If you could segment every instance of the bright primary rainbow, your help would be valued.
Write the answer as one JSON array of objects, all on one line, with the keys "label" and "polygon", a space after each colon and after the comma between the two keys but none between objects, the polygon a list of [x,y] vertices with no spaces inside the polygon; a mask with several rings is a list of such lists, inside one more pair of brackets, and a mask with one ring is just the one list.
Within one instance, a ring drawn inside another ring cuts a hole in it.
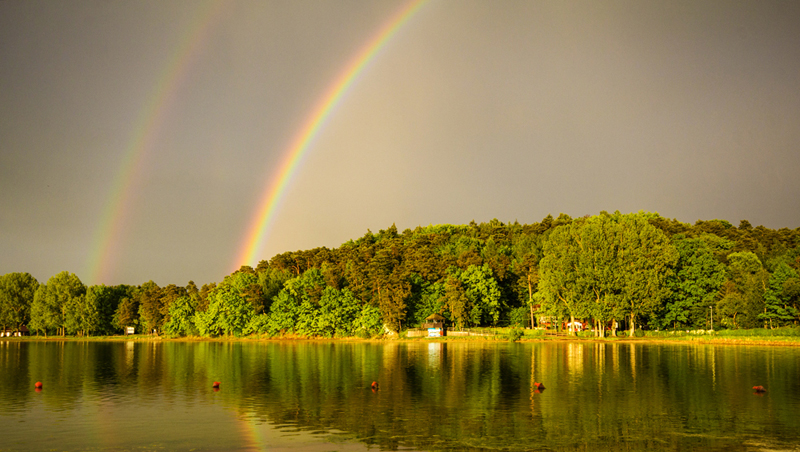
[{"label": "bright primary rainbow", "polygon": [[122,230],[129,214],[137,174],[142,170],[143,163],[168,109],[169,103],[195,55],[200,51],[216,18],[220,17],[224,1],[216,1],[203,4],[183,36],[179,44],[169,58],[169,63],[157,82],[154,90],[141,111],[135,125],[132,140],[127,147],[119,172],[110,191],[87,265],[88,280],[90,284],[110,283],[120,246]]},{"label": "bright primary rainbow", "polygon": [[[113,273],[116,258],[119,252],[122,231],[129,213],[136,175],[141,171],[145,157],[156,135],[172,97],[195,55],[200,51],[215,18],[220,17],[223,1],[210,2],[199,12],[171,57],[170,61],[141,112],[134,128],[133,138],[127,147],[120,170],[110,191],[87,265],[88,283],[94,284],[107,282]],[[237,258],[235,267],[253,262],[262,245],[291,177],[296,171],[310,144],[344,94],[371,60],[397,31],[422,5],[426,0],[413,0],[389,20],[356,56],[331,86],[293,142],[282,165],[277,172],[277,177],[267,185],[258,208]]]},{"label": "bright primary rainbow", "polygon": [[261,250],[265,239],[273,222],[278,207],[292,177],[296,172],[311,143],[346,92],[352,85],[357,77],[380,50],[390,39],[420,8],[426,0],[415,0],[409,3],[391,18],[351,61],[327,91],[299,133],[293,141],[279,170],[264,190],[257,212],[248,229],[243,243],[233,266],[234,271],[242,265],[255,264],[256,256]]}]

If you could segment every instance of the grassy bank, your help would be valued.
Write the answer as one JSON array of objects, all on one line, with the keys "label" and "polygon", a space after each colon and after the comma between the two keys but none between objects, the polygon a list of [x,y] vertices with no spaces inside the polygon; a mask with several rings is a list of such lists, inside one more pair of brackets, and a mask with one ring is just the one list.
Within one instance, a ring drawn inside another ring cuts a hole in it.
[{"label": "grassy bank", "polygon": [[740,345],[800,346],[800,328],[705,331],[701,330],[689,331],[637,331],[635,337],[629,337],[627,331],[621,332],[616,337],[610,336],[602,338],[595,337],[592,332],[583,332],[573,336],[537,329],[525,329],[503,327],[499,328],[479,328],[467,330],[459,333],[470,335],[448,336],[438,338],[416,337],[408,337],[406,331],[394,336],[379,337],[368,339],[354,337],[336,338],[309,337],[292,335],[274,336],[217,337],[211,338],[194,336],[173,338],[164,336],[143,335],[95,336],[82,337],[70,336],[35,336],[2,338],[0,341],[142,341],[146,342],[171,341],[183,342],[228,341],[254,342],[259,341],[326,341],[349,342],[386,341],[429,342],[490,342],[515,340],[523,342],[544,341],[570,342],[671,343],[694,343]]},{"label": "grassy bank", "polygon": [[452,341],[471,340],[496,341],[500,340],[539,341],[582,342],[599,342],[674,343],[697,343],[739,345],[765,345],[800,346],[800,328],[763,329],[706,331],[702,330],[686,331],[637,331],[634,337],[628,336],[628,331],[618,331],[618,336],[595,337],[593,332],[587,331],[571,335],[535,329],[493,328],[487,328],[476,331],[480,335],[465,337],[449,337],[433,339],[425,338],[404,338],[411,341],[428,341],[435,340]]}]

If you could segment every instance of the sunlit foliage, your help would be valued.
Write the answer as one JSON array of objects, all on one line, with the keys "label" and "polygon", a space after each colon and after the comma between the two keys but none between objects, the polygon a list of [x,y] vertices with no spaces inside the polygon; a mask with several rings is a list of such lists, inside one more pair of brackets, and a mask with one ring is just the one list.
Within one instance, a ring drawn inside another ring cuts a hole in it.
[{"label": "sunlit foliage", "polygon": [[333,337],[393,334],[422,325],[432,313],[444,316],[451,328],[514,325],[560,327],[569,322],[582,322],[600,335],[615,334],[618,326],[633,334],[639,329],[775,328],[797,324],[800,306],[800,228],[774,230],[741,221],[738,228],[723,220],[698,221],[693,225],[646,212],[627,214],[601,212],[597,215],[574,218],[564,214],[532,224],[491,222],[462,225],[434,225],[401,231],[394,226],[349,241],[335,249],[319,248],[279,254],[252,267],[244,266],[218,283],[159,286],[152,281],[136,286],[84,286],[76,276],[64,271],[41,286],[31,277],[15,293],[7,281],[25,279],[19,274],[4,275],[0,287],[0,328],[20,328],[23,323],[39,334],[118,334],[133,326],[137,333],[204,336],[281,335]]}]

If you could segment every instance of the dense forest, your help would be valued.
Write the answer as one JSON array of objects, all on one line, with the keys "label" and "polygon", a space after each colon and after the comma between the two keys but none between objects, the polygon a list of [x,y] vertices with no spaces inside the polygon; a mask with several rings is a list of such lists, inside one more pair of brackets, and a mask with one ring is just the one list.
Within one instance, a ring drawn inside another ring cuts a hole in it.
[{"label": "dense forest", "polygon": [[494,221],[479,224],[427,226],[401,232],[394,226],[347,242],[335,249],[321,248],[279,254],[255,267],[244,266],[218,283],[159,286],[151,281],[135,286],[85,286],[75,274],[64,271],[41,284],[28,273],[10,273],[0,277],[0,329],[18,332],[24,324],[34,333],[46,335],[118,335],[129,325],[137,331],[173,336],[280,335],[336,337],[373,337],[419,326],[427,316],[439,312],[453,328],[484,326],[559,324],[580,320],[589,323],[599,335],[616,334],[617,324],[634,334],[636,329],[711,329],[732,329],[796,325],[800,317],[800,228],[773,230],[742,220],[737,228],[725,220],[698,221],[693,225],[644,212],[629,214],[603,213],[574,219],[564,214],[527,225]]}]

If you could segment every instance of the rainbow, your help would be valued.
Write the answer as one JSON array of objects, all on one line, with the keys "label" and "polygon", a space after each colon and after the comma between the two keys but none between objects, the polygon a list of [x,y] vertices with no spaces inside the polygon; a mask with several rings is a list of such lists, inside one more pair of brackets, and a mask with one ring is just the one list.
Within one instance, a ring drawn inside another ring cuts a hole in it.
[{"label": "rainbow", "polygon": [[122,236],[126,222],[129,218],[137,175],[142,171],[146,156],[154,141],[170,104],[191,63],[200,52],[216,18],[221,16],[223,2],[215,1],[203,4],[170,57],[169,62],[140,113],[135,124],[132,139],[128,145],[119,171],[110,190],[87,265],[88,284],[108,283],[113,273],[116,258],[119,254]]},{"label": "rainbow", "polygon": [[357,78],[381,49],[396,33],[420,8],[426,0],[414,0],[407,4],[388,20],[373,38],[357,53],[330,87],[312,112],[307,121],[292,142],[274,178],[269,181],[265,188],[256,213],[246,233],[245,238],[233,266],[234,271],[243,265],[255,264],[256,256],[261,250],[265,239],[274,220],[275,215],[292,177],[297,171],[313,140],[317,136],[334,109]]}]

